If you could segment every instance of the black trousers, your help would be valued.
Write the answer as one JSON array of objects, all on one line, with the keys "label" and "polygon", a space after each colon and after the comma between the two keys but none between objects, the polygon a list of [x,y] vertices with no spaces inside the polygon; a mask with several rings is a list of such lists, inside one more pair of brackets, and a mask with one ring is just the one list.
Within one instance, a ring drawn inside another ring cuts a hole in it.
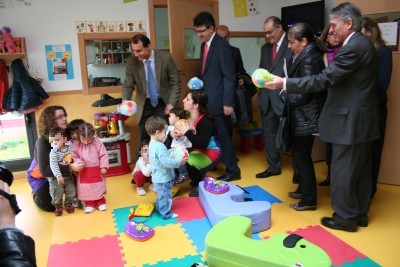
[{"label": "black trousers", "polygon": [[166,105],[164,101],[160,98],[158,100],[158,105],[155,107],[151,106],[150,99],[146,99],[146,101],[143,110],[142,116],[138,126],[139,132],[138,140],[139,144],[138,143],[138,148],[140,148],[140,144],[142,141],[150,138],[145,128],[145,124],[148,118],[154,115],[159,116],[165,119],[167,119],[166,120],[168,124],[168,114],[165,114],[164,112]]},{"label": "black trousers", "polygon": [[[45,211],[49,211],[50,212],[55,211],[55,206],[51,204],[52,199],[49,192],[49,184],[46,180],[46,183],[35,192],[34,191],[33,197],[34,203],[41,209]],[[42,178],[45,179],[47,178]]]}]

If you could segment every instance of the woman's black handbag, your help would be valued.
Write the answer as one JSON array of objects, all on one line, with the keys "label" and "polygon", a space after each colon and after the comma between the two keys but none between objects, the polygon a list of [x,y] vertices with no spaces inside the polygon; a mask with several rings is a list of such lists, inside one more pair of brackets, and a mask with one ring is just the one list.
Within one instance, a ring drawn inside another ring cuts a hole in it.
[{"label": "woman's black handbag", "polygon": [[292,142],[291,132],[289,104],[287,100],[286,100],[285,107],[282,115],[280,119],[279,127],[277,133],[275,143],[275,148],[283,152],[289,152],[291,148]]}]

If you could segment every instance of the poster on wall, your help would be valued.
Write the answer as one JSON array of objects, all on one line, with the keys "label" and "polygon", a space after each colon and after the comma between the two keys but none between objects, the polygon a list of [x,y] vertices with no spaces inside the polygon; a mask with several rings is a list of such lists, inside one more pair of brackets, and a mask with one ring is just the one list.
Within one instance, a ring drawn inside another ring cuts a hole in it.
[{"label": "poster on wall", "polygon": [[74,78],[72,59],[71,46],[70,44],[63,44],[59,45],[45,45],[45,49],[46,53],[48,74],[49,81],[64,80],[69,80]]},{"label": "poster on wall", "polygon": [[259,10],[259,4],[258,0],[232,0],[233,4],[234,16],[237,17],[244,17],[254,15],[258,15],[260,14]]}]

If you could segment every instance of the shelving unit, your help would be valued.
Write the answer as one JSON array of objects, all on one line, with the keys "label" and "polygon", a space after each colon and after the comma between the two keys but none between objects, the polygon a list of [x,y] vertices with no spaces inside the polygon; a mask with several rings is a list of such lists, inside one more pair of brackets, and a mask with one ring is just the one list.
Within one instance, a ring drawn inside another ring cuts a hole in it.
[{"label": "shelving unit", "polygon": [[116,40],[108,41],[96,40],[94,43],[96,54],[96,58],[95,65],[114,64],[119,64],[126,63],[127,58],[131,55],[130,42],[126,40]]},{"label": "shelving unit", "polygon": [[22,50],[21,53],[9,53],[5,52],[5,49],[1,50],[0,51],[0,59],[4,61],[7,66],[9,66],[13,60],[17,59],[18,58],[22,58],[26,60],[27,61],[26,43],[24,37],[15,37],[13,38],[18,38],[20,41],[20,46]]}]

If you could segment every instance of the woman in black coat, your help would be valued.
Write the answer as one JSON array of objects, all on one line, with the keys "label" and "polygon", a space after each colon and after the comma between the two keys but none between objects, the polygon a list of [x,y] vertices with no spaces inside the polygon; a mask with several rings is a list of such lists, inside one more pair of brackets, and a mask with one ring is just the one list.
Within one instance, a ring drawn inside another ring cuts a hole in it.
[{"label": "woman in black coat", "polygon": [[[300,203],[292,204],[289,206],[297,211],[310,210],[315,210],[317,205],[317,190],[315,172],[311,155],[314,141],[314,137],[318,132],[318,119],[326,98],[326,92],[308,94],[304,93],[300,94],[287,94],[285,90],[281,92],[281,100],[289,104],[290,112],[292,135],[292,149],[295,165],[298,166],[299,176],[299,188],[294,192],[290,192],[289,196],[296,199],[300,199]],[[318,74],[322,70],[325,68],[322,51],[313,33],[311,26],[306,23],[297,23],[288,30],[288,38],[289,42],[288,46],[294,53],[293,58],[286,60],[287,71],[288,77],[296,78]]]}]

